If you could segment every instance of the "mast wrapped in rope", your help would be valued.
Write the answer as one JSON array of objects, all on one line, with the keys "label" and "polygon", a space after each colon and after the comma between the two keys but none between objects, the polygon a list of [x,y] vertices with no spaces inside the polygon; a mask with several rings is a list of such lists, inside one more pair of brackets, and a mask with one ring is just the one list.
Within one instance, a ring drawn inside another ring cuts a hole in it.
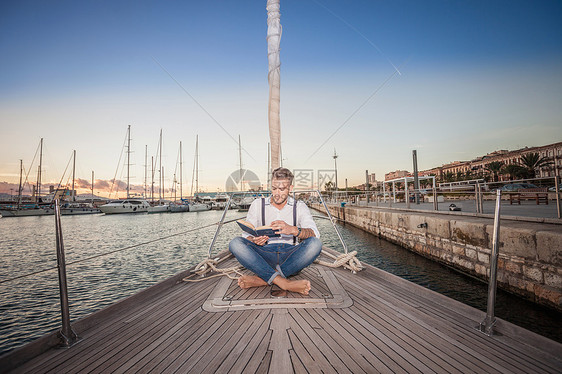
[{"label": "mast wrapped in rope", "polygon": [[268,16],[267,21],[268,26],[267,35],[269,72],[268,70],[269,93],[268,115],[269,123],[269,129],[271,148],[271,168],[273,170],[281,166],[281,138],[280,115],[280,44],[282,29],[280,22],[280,0],[267,0],[267,8]]}]

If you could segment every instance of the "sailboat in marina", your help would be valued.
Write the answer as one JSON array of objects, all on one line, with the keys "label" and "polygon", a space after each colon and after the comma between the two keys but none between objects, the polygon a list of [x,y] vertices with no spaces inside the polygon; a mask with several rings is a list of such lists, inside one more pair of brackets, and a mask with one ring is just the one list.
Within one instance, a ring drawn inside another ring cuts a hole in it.
[{"label": "sailboat in marina", "polygon": [[[159,199],[155,202],[153,198],[151,202],[147,213],[167,213],[171,211],[170,204],[164,202],[164,198],[163,194],[164,188],[164,170],[162,166],[162,128],[160,131],[159,143],[158,147],[159,155],[158,154],[159,170],[158,174],[159,176]],[[156,165],[153,165],[152,176],[153,180],[155,175],[154,166]]]},{"label": "sailboat in marina", "polygon": [[[198,195],[199,191],[198,184],[199,162],[198,145],[198,134],[196,137],[196,144],[194,164],[195,191],[193,195],[194,197],[193,201],[189,201],[189,211],[191,212],[206,211],[211,209],[211,204],[202,202],[201,201]],[[193,187],[193,180],[192,182],[192,189]]]},{"label": "sailboat in marina", "polygon": [[127,130],[127,181],[126,194],[127,198],[124,200],[115,200],[101,206],[99,208],[103,213],[108,214],[137,213],[143,213],[147,212],[151,205],[145,199],[131,198],[130,195],[130,140],[131,140],[130,133],[130,124]]},{"label": "sailboat in marina", "polygon": [[20,179],[18,191],[18,199],[16,205],[11,205],[0,208],[0,215],[3,217],[12,217],[35,216],[50,215],[54,214],[54,210],[50,202],[46,202],[41,195],[42,162],[43,154],[43,138],[41,138],[38,148],[39,154],[39,162],[36,185],[32,186],[32,200],[24,201],[22,196],[23,190],[22,178],[23,176],[23,161],[20,159]]},{"label": "sailboat in marina", "polygon": [[23,161],[20,159],[20,175],[18,193],[18,198],[16,204],[6,205],[0,208],[0,215],[3,217],[14,217],[35,216],[50,215],[54,214],[54,210],[50,202],[46,203],[41,196],[41,178],[42,160],[43,138],[41,138],[39,147],[40,149],[40,158],[37,177],[37,184],[33,186],[32,199],[30,200],[24,201],[22,196],[23,190],[22,178],[23,176]]},{"label": "sailboat in marina", "polygon": [[74,184],[75,180],[76,152],[74,149],[72,157],[73,162],[72,183],[72,187],[61,187],[60,182],[58,187],[49,194],[45,195],[41,194],[42,175],[43,143],[43,138],[41,138],[38,150],[39,152],[39,162],[36,185],[33,185],[32,200],[24,201],[22,194],[24,189],[23,176],[23,161],[20,159],[20,177],[17,202],[13,204],[0,208],[0,214],[3,217],[16,217],[35,216],[54,215],[54,210],[53,203],[55,199],[61,200],[61,214],[66,215],[93,214],[100,213],[100,210],[94,207],[91,203],[84,201],[77,201]]},{"label": "sailboat in marina", "polygon": [[[73,159],[72,178],[72,183],[70,191],[70,201],[66,201],[62,203],[61,208],[61,215],[75,215],[92,214],[96,214],[101,213],[100,209],[93,206],[92,202],[84,201],[77,201],[76,197],[75,182],[76,158],[76,151],[74,149],[72,159]],[[65,190],[64,189],[60,192],[64,195]],[[57,198],[56,195],[58,191],[55,191],[55,195],[54,198]]]},{"label": "sailboat in marina", "polygon": [[179,202],[174,200],[174,203],[170,205],[170,209],[171,213],[175,213],[188,212],[190,207],[188,201],[184,201],[183,196],[183,158],[182,147],[182,143],[180,140],[179,147],[179,162],[180,166],[179,171],[180,198]]}]

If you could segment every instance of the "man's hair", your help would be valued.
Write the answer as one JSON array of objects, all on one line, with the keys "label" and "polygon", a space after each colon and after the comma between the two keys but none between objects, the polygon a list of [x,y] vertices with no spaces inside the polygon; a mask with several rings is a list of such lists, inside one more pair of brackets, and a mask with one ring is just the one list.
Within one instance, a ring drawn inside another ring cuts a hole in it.
[{"label": "man's hair", "polygon": [[283,168],[284,167],[280,167],[272,171],[272,180],[287,179],[288,179],[290,184],[292,184],[294,176],[289,169]]}]

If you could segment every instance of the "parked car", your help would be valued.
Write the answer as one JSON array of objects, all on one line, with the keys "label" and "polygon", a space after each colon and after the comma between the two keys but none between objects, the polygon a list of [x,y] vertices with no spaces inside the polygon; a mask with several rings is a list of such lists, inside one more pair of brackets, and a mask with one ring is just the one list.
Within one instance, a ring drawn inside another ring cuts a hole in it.
[{"label": "parked car", "polygon": [[522,189],[539,188],[535,185],[530,183],[514,183],[510,184],[506,184],[499,189],[503,192],[514,192]]},{"label": "parked car", "polygon": [[[551,192],[555,192],[555,186],[553,186],[547,189],[549,190],[547,191]],[[559,185],[559,192],[562,192],[562,185]]]}]

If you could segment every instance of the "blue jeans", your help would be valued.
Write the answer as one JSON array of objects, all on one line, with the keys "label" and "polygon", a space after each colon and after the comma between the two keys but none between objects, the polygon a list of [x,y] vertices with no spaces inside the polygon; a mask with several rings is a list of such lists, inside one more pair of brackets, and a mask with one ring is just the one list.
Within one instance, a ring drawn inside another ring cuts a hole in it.
[{"label": "blue jeans", "polygon": [[301,270],[310,265],[319,255],[322,248],[322,243],[318,238],[312,237],[304,240],[297,245],[282,243],[260,246],[242,237],[236,237],[229,243],[229,250],[243,266],[271,285],[276,276],[280,275],[285,278],[297,273]]}]

